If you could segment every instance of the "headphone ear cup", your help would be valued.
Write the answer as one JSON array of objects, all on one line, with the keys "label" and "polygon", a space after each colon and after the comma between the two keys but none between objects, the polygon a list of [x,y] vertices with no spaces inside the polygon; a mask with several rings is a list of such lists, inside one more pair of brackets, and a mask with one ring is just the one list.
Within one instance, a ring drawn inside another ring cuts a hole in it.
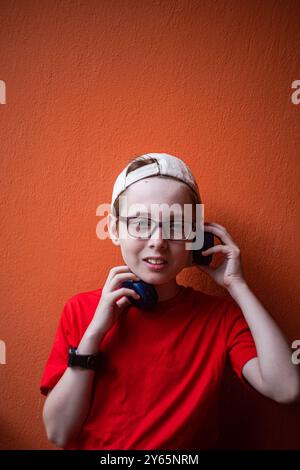
[{"label": "headphone ear cup", "polygon": [[204,242],[202,248],[198,250],[193,250],[193,259],[195,264],[200,265],[206,266],[210,264],[212,260],[212,254],[206,256],[202,255],[202,251],[206,251],[205,250],[214,246],[214,234],[211,232],[204,231]]},{"label": "headphone ear cup", "polygon": [[154,286],[143,281],[136,282],[131,280],[122,282],[122,287],[124,287],[132,289],[140,295],[140,299],[135,299],[130,296],[125,296],[130,302],[131,304],[136,306],[144,310],[151,310],[158,302],[158,295],[156,290]]}]

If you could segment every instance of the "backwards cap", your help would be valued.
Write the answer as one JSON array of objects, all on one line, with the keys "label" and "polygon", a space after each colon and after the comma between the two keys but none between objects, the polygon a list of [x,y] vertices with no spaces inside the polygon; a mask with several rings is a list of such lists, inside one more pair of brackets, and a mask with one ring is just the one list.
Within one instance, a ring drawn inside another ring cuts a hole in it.
[{"label": "backwards cap", "polygon": [[115,182],[113,189],[111,205],[111,210],[113,213],[113,205],[118,196],[129,186],[135,182],[150,176],[162,175],[172,177],[187,184],[196,195],[199,202],[201,201],[198,185],[189,168],[182,160],[177,157],[164,153],[149,153],[137,157],[134,161],[144,160],[148,158],[155,158],[157,162],[145,165],[131,172],[127,176],[127,168],[134,162],[130,162],[118,176]]}]

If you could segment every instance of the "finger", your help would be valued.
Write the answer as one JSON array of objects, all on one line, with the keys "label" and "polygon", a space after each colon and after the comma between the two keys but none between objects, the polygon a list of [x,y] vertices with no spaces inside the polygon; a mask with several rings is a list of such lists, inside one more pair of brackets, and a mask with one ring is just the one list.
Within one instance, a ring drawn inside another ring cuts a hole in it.
[{"label": "finger", "polygon": [[213,228],[218,229],[226,233],[228,233],[226,228],[220,225],[220,224],[213,223],[209,223],[206,225],[210,228]]},{"label": "finger", "polygon": [[213,222],[204,222],[210,225],[212,225],[220,228],[226,231],[226,228],[220,224]]},{"label": "finger", "polygon": [[225,253],[229,253],[233,250],[232,249],[229,245],[218,245],[220,244],[216,245],[215,246],[203,251],[202,250],[202,255],[203,253],[206,257],[209,254],[218,253],[216,252],[221,252],[227,254]]},{"label": "finger", "polygon": [[228,233],[224,227],[220,228],[218,227],[214,224],[215,225],[210,225],[207,227],[208,231],[210,231],[217,236],[220,240],[226,244],[235,246],[236,247],[237,247],[229,233]]},{"label": "finger", "polygon": [[116,274],[130,271],[129,267],[126,265],[122,265],[118,266],[114,266],[114,267],[110,269],[109,274],[107,278],[108,281],[110,281]]},{"label": "finger", "polygon": [[132,280],[137,282],[141,279],[133,273],[117,273],[111,281],[109,286],[110,290],[115,290],[116,288],[121,286],[123,282],[127,280]]},{"label": "finger", "polygon": [[112,296],[113,301],[115,301],[119,299],[124,296],[130,296],[136,299],[139,299],[140,297],[133,289],[125,288],[120,288],[115,291],[109,294]]},{"label": "finger", "polygon": [[131,304],[130,300],[125,296],[123,296],[123,297],[116,302],[116,303],[120,309],[121,309],[126,306]]}]

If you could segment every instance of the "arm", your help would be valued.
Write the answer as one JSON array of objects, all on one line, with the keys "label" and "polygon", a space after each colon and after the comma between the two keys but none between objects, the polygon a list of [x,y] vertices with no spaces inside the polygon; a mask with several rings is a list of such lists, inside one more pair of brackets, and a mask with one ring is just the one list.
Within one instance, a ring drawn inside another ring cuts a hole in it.
[{"label": "arm", "polygon": [[[43,419],[48,439],[59,447],[64,447],[73,438],[78,434],[87,415],[89,409],[93,382],[95,371],[87,369],[82,369],[78,367],[68,367],[54,388],[48,393],[43,410]],[[78,354],[93,354],[97,352],[99,343],[103,335],[99,330],[95,329],[92,322],[83,336],[78,348]]]},{"label": "arm", "polygon": [[282,332],[268,312],[264,308],[245,282],[240,283],[238,282],[232,284],[228,291],[240,307],[249,326],[258,352],[258,357],[252,359],[245,364],[243,370],[243,375],[254,388],[264,395],[280,403],[293,403],[298,401],[300,397],[300,376],[296,366],[292,363],[289,345]]},{"label": "arm", "polygon": [[280,329],[271,316],[265,309],[250,289],[245,281],[240,258],[240,250],[224,226],[219,224],[207,222],[204,230],[212,232],[216,237],[220,239],[222,243],[201,252],[205,255],[221,252],[226,256],[224,262],[216,268],[202,266],[201,269],[211,276],[218,284],[227,289],[242,311],[253,337],[258,355],[258,357],[250,360],[244,365],[242,373],[248,382],[261,393],[280,403],[294,403],[300,399],[300,376],[296,366],[292,362],[290,349],[287,341]]},{"label": "arm", "polygon": [[[64,447],[78,435],[87,416],[89,410],[94,376],[95,372],[92,370],[73,367],[68,367],[55,386],[48,395],[45,402],[43,412],[43,417],[48,439],[60,447]],[[105,334],[114,324],[118,319],[122,312],[130,303],[128,296],[139,298],[138,294],[130,288],[120,287],[124,281],[131,279],[140,280],[137,276],[129,270],[128,265],[112,268],[101,293],[100,300],[92,320],[85,332],[78,346],[78,354],[95,354],[98,350],[99,344]]]}]

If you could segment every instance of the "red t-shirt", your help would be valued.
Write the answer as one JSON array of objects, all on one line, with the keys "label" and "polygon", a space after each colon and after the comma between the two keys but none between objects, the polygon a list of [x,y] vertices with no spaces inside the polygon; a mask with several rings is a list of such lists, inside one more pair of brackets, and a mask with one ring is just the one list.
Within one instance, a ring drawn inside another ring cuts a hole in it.
[{"label": "red t-shirt", "polygon": [[[78,436],[64,449],[125,450],[182,449],[197,450],[213,448],[218,436],[218,411],[221,383],[226,360],[246,387],[251,387],[241,373],[244,364],[258,354],[251,332],[240,308],[233,298],[224,298],[207,294],[189,287],[184,287],[174,298],[159,303],[152,311],[145,311],[131,305],[122,312],[118,320],[100,341],[99,349],[103,351],[105,360],[100,371],[95,372],[89,413]],[[40,386],[41,393],[45,395],[60,379],[67,367],[69,345],[77,346],[93,317],[102,292],[102,288],[74,295],[65,304],[61,314],[53,346],[45,367]]]}]

